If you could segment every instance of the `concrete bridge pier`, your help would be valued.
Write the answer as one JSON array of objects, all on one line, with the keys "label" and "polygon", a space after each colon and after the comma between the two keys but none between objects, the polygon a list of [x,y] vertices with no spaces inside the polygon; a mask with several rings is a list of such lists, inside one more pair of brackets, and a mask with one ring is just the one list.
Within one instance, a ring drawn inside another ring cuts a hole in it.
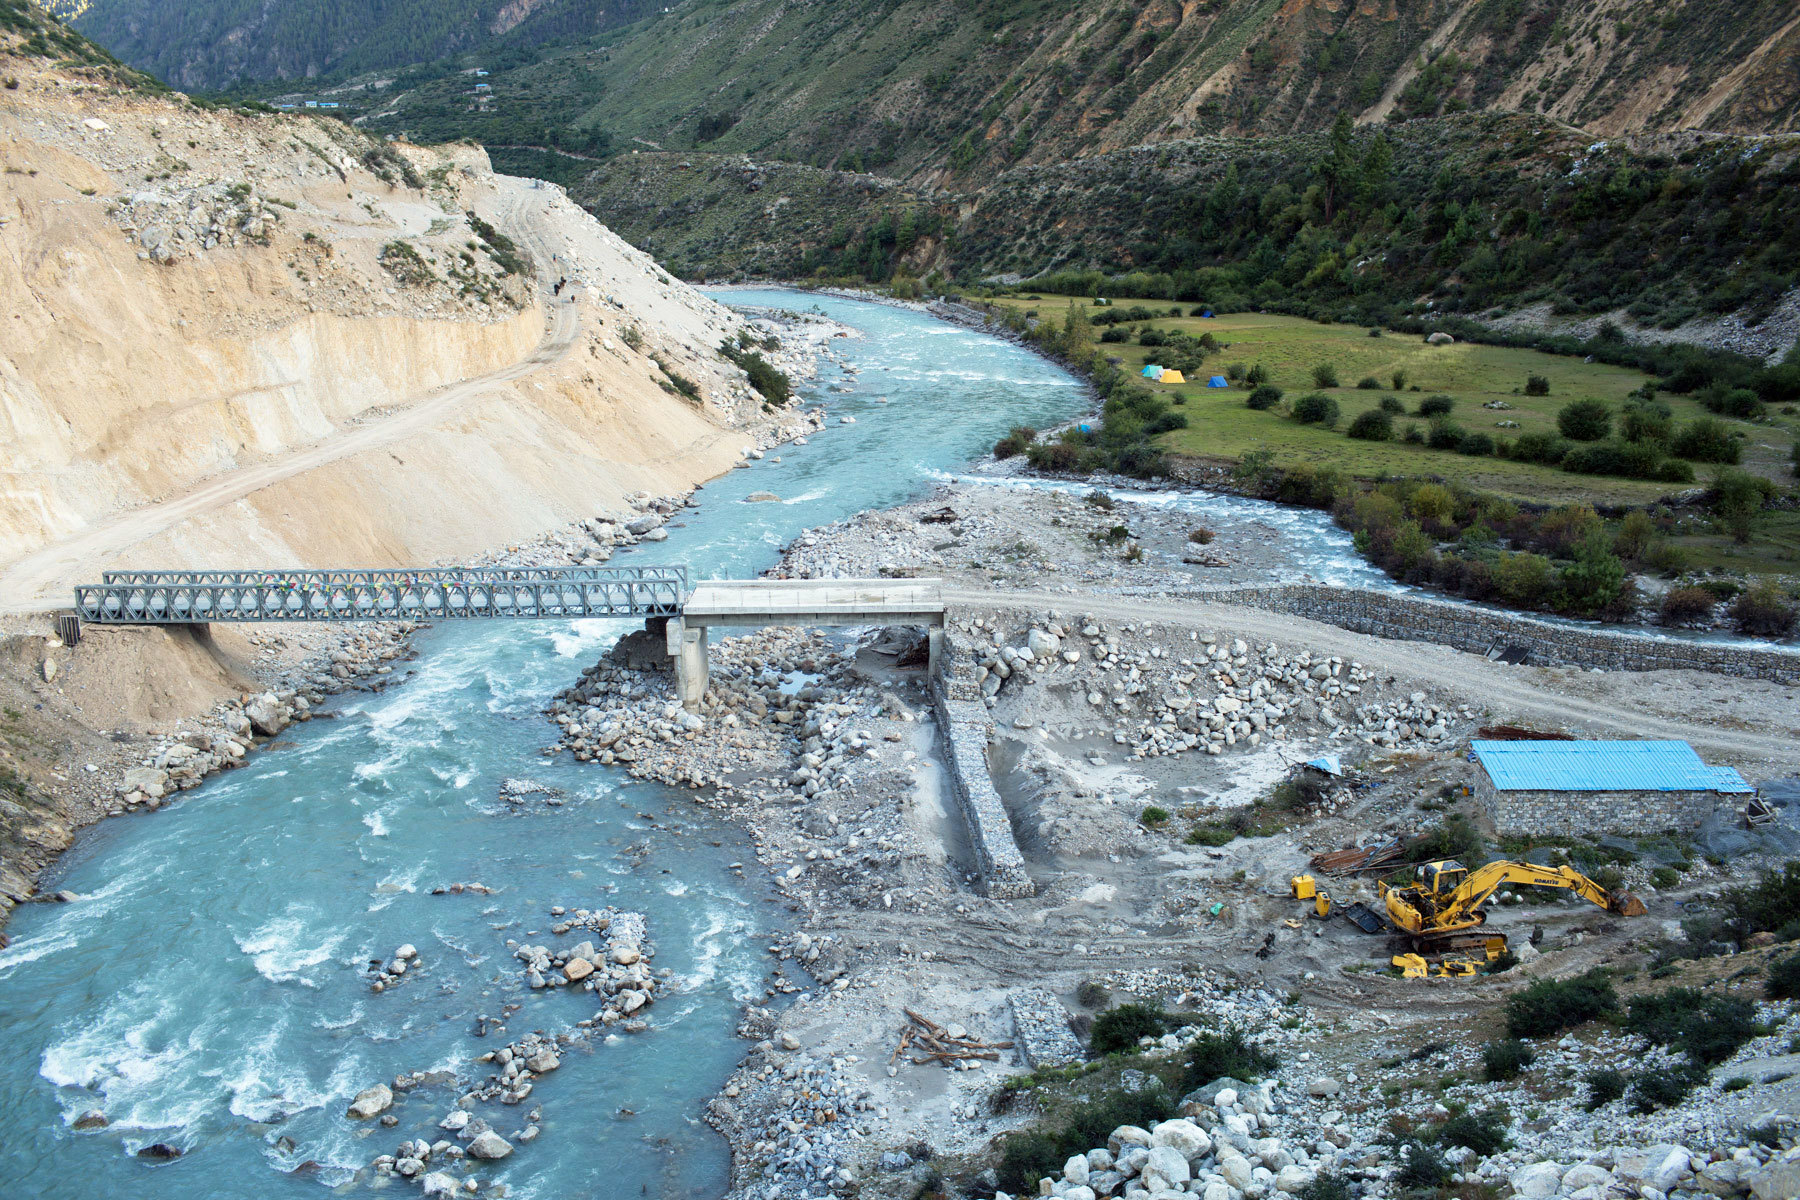
[{"label": "concrete bridge pier", "polygon": [[709,632],[707,626],[691,627],[680,617],[668,619],[665,629],[667,651],[673,661],[677,697],[686,709],[692,710],[698,707],[706,692],[709,679]]}]

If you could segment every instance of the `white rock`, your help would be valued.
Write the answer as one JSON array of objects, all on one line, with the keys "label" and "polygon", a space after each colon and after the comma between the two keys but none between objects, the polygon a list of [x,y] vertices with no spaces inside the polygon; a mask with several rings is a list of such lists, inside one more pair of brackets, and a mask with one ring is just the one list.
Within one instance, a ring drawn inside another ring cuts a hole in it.
[{"label": "white rock", "polygon": [[1088,1181],[1090,1170],[1089,1162],[1085,1155],[1071,1156],[1065,1164],[1062,1175],[1064,1180],[1070,1184],[1085,1185]]},{"label": "white rock", "polygon": [[467,1153],[473,1157],[486,1160],[496,1160],[505,1158],[512,1153],[513,1147],[500,1135],[490,1130],[481,1133],[471,1140],[467,1148]]},{"label": "white rock", "polygon": [[1557,1193],[1561,1185],[1563,1168],[1555,1162],[1540,1162],[1523,1167],[1509,1175],[1509,1182],[1515,1193],[1522,1200],[1546,1200]]},{"label": "white rock", "polygon": [[393,1105],[393,1094],[389,1087],[381,1083],[358,1092],[348,1109],[348,1116],[359,1119],[365,1119],[377,1116]]},{"label": "white rock", "polygon": [[1174,1149],[1190,1160],[1206,1155],[1212,1151],[1212,1139],[1190,1120],[1179,1118],[1160,1123],[1151,1130],[1152,1147],[1165,1146]]},{"label": "white rock", "polygon": [[1153,1145],[1142,1171],[1146,1184],[1152,1191],[1156,1190],[1155,1180],[1159,1179],[1178,1188],[1192,1177],[1187,1157],[1174,1147]]}]

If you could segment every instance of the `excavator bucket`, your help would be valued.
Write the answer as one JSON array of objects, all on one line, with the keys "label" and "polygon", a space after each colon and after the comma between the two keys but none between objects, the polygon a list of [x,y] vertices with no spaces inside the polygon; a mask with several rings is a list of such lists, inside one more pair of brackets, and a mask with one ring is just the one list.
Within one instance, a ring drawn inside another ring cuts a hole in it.
[{"label": "excavator bucket", "polygon": [[1391,965],[1401,969],[1403,979],[1427,978],[1428,966],[1427,961],[1420,955],[1411,953],[1392,956]]},{"label": "excavator bucket", "polygon": [[1630,917],[1647,914],[1647,907],[1641,899],[1629,891],[1620,891],[1608,894],[1607,905],[1608,910],[1618,915]]}]

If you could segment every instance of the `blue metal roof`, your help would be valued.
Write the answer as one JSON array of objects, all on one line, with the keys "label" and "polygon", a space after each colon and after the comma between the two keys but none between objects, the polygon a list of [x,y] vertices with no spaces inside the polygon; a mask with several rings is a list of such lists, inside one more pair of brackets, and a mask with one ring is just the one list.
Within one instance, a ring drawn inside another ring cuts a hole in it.
[{"label": "blue metal roof", "polygon": [[1563,791],[1711,791],[1740,794],[1753,791],[1733,768],[1707,766],[1686,741],[1585,741],[1529,740],[1500,741],[1473,739],[1471,748],[1497,789]]}]

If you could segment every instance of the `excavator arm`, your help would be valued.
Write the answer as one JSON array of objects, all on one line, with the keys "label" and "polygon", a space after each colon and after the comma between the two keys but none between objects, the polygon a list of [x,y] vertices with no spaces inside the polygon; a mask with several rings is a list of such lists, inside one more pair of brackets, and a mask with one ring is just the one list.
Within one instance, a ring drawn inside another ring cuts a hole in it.
[{"label": "excavator arm", "polygon": [[1396,925],[1410,933],[1426,936],[1469,929],[1483,921],[1482,907],[1503,884],[1565,889],[1596,905],[1621,916],[1642,915],[1646,910],[1641,900],[1629,892],[1611,893],[1570,866],[1554,867],[1500,860],[1471,871],[1459,886],[1446,893],[1433,893],[1423,888],[1391,889],[1386,895],[1388,910]]},{"label": "excavator arm", "polygon": [[1569,890],[1591,903],[1619,915],[1638,915],[1645,911],[1641,901],[1627,892],[1616,898],[1593,881],[1570,866],[1552,867],[1499,860],[1477,869],[1450,896],[1438,914],[1440,923],[1453,926],[1465,924],[1493,895],[1502,885],[1511,884]]}]

